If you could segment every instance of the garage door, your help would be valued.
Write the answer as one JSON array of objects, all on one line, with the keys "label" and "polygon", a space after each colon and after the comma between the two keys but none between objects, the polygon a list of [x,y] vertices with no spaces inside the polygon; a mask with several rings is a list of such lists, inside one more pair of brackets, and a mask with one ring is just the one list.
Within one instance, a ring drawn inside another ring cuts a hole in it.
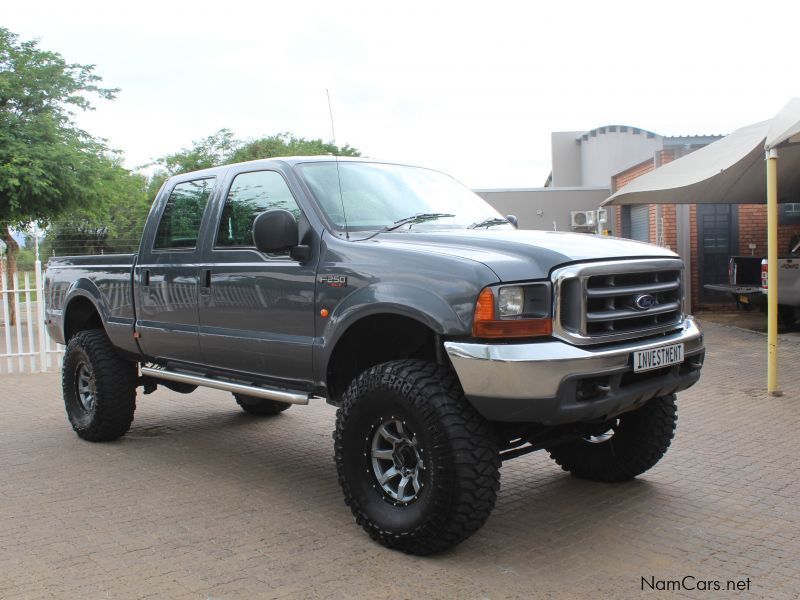
[{"label": "garage door", "polygon": [[639,241],[649,242],[649,205],[635,205],[630,207],[630,238]]}]

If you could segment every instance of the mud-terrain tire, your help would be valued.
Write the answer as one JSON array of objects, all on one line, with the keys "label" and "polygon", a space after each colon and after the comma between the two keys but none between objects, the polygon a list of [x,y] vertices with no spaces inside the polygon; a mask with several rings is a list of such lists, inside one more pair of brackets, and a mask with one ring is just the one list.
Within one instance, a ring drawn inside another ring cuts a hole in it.
[{"label": "mud-terrain tire", "polygon": [[288,409],[292,404],[240,394],[234,394],[237,403],[247,414],[258,416],[274,416]]},{"label": "mud-terrain tire", "polygon": [[619,482],[632,479],[654,466],[666,453],[674,436],[677,418],[676,398],[674,394],[652,399],[638,409],[622,414],[616,419],[610,436],[605,439],[604,434],[598,431],[596,436],[587,436],[579,440],[547,449],[554,461],[577,478],[606,482]]},{"label": "mud-terrain tire", "polygon": [[[426,555],[449,549],[467,538],[484,524],[494,507],[499,486],[499,451],[491,425],[480,416],[466,400],[455,374],[447,368],[422,360],[409,359],[384,363],[370,368],[351,383],[338,410],[334,434],[335,462],[345,501],[358,522],[373,539],[387,547],[412,554]],[[401,489],[405,474],[396,474],[382,484],[378,477],[388,476],[392,469],[412,472]],[[391,454],[391,458],[375,458]]]},{"label": "mud-terrain tire", "polygon": [[68,418],[76,434],[83,439],[92,442],[101,442],[114,440],[122,436],[128,431],[133,420],[136,404],[137,368],[136,364],[121,357],[114,348],[104,331],[98,329],[79,332],[68,342],[63,360],[62,377],[62,392]]}]

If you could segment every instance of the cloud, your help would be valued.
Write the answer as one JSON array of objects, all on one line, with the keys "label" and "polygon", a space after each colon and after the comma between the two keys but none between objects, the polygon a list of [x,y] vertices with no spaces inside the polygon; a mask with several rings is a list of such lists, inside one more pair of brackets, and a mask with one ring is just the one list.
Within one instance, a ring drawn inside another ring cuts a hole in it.
[{"label": "cloud", "polygon": [[179,6],[163,2],[91,2],[78,4],[51,2],[17,3],[4,8],[4,24],[24,37],[39,37],[43,47],[59,51],[70,61],[94,63],[107,84],[123,88],[118,100],[80,117],[83,126],[125,152],[127,165],[134,166],[175,150],[226,126],[245,138],[286,131],[303,136],[331,138],[325,88],[331,91],[338,142],[352,144],[371,157],[400,159],[444,169],[472,187],[540,186],[549,172],[549,136],[552,131],[588,129],[605,124],[626,123],[666,134],[721,133],[770,116],[792,95],[800,95],[794,72],[793,28],[800,11],[795,2],[778,3],[776,23],[766,11],[745,12],[734,3],[677,1],[666,5],[639,2],[479,3],[460,2],[383,4],[372,2],[249,3],[237,1]]}]

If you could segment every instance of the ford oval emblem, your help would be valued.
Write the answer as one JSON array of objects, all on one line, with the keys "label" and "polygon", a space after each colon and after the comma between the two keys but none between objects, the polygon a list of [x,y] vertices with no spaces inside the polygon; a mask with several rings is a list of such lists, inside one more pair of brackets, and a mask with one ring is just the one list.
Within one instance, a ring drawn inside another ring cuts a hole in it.
[{"label": "ford oval emblem", "polygon": [[634,300],[635,307],[640,310],[646,310],[652,308],[656,304],[656,300],[654,296],[650,294],[642,294],[637,296]]}]

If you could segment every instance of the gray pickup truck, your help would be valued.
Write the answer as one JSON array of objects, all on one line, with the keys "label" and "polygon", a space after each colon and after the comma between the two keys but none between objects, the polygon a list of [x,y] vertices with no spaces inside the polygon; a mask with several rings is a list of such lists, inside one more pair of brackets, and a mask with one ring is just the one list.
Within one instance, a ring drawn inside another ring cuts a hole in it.
[{"label": "gray pickup truck", "polygon": [[334,435],[335,462],[346,505],[370,536],[388,547],[424,555],[450,548],[483,526],[496,502],[501,462],[542,448],[573,476],[601,481],[624,481],[645,472],[666,453],[676,425],[675,394],[698,381],[704,357],[703,337],[694,320],[683,313],[683,264],[674,253],[648,244],[581,234],[521,230],[452,178],[429,169],[364,160],[315,157],[263,160],[183,174],[167,180],[153,203],[137,254],[52,258],[46,270],[46,318],[50,337],[67,346],[63,364],[63,395],[69,420],[79,437],[93,442],[124,436],[133,421],[138,386],[147,395],[162,386],[185,394],[202,385],[231,393],[245,413],[267,417],[320,398],[338,407]]}]

